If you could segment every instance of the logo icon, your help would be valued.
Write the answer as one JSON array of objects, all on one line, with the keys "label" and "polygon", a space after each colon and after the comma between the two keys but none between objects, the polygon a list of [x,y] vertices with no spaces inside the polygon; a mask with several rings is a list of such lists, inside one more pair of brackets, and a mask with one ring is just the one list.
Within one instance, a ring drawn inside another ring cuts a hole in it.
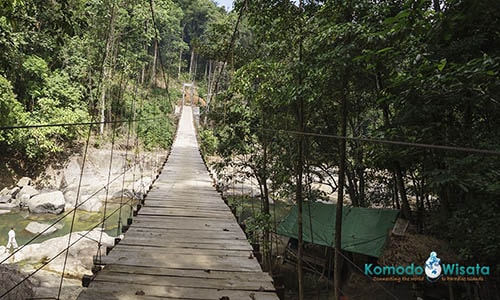
[{"label": "logo icon", "polygon": [[427,278],[430,282],[434,282],[438,280],[441,274],[442,270],[440,263],[440,259],[437,257],[437,253],[433,251],[430,254],[429,258],[426,260],[425,265],[425,273]]}]

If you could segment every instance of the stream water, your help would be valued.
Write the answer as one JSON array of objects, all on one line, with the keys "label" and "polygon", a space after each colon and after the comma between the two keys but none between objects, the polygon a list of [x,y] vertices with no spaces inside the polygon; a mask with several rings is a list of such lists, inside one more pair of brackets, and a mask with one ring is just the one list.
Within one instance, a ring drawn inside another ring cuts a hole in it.
[{"label": "stream water", "polygon": [[[68,212],[65,212],[59,215],[47,214],[30,214],[28,211],[15,209],[9,213],[0,215],[0,245],[5,246],[8,240],[8,232],[11,227],[15,227],[16,239],[19,245],[23,245],[37,235],[24,230],[30,222],[36,222],[46,224],[51,224],[55,222]],[[80,231],[86,231],[95,227],[100,228],[98,224],[102,222],[103,218],[103,209],[99,212],[89,212],[77,210],[75,216],[75,220],[73,232]],[[112,236],[116,236],[122,233],[118,232],[118,222],[120,213],[119,204],[108,204],[105,215],[110,217],[104,223],[105,232]],[[59,229],[53,233],[40,236],[31,243],[40,243],[49,239],[62,236],[68,234],[70,230],[73,217],[73,211],[57,223]],[[128,205],[121,208],[122,225],[126,223],[131,214],[131,209]]]}]

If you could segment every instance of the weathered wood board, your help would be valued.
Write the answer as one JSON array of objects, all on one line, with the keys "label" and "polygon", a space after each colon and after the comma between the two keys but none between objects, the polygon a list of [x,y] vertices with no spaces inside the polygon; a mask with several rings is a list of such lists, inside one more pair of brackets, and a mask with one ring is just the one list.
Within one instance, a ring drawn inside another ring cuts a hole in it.
[{"label": "weathered wood board", "polygon": [[193,126],[190,107],[185,107],[180,121],[177,135],[168,160],[147,196],[143,205],[123,239],[108,255],[101,258],[103,268],[89,285],[79,296],[80,300],[93,299],[115,300],[140,299],[146,300],[171,299],[231,299],[278,300],[271,277],[262,271],[258,261],[252,256],[252,249],[231,211],[213,187],[213,183],[200,156]]}]

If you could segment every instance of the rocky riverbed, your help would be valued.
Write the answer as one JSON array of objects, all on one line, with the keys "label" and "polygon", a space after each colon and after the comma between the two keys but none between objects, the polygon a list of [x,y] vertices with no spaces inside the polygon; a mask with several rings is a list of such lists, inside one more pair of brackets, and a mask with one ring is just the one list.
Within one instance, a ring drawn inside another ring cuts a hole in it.
[{"label": "rocky riverbed", "polygon": [[[84,274],[90,274],[93,263],[93,256],[98,252],[98,241],[102,241],[101,250],[105,256],[106,245],[112,245],[115,237],[121,234],[119,222],[126,223],[136,205],[148,191],[157,173],[166,157],[166,153],[148,153],[135,158],[122,151],[116,150],[111,161],[109,149],[91,149],[82,172],[82,158],[78,155],[72,156],[62,164],[48,166],[45,171],[35,178],[23,177],[13,178],[14,185],[0,187],[0,262],[17,268],[24,274],[30,274],[45,265],[30,278],[29,283],[34,287],[35,297],[57,297],[65,257],[64,250],[69,243],[75,243],[70,249],[65,269],[65,277],[60,299],[75,299],[81,288],[81,279]],[[24,248],[12,256],[6,252],[7,234],[11,227],[15,228],[17,243]],[[0,285],[0,292],[7,287]],[[71,226],[73,231],[69,240]],[[105,219],[104,226],[100,224]]]}]

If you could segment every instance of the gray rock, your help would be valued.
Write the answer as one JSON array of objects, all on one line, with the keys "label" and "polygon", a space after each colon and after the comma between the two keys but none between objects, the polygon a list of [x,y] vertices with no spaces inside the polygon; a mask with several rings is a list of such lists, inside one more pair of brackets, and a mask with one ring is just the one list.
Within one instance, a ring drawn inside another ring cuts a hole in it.
[{"label": "gray rock", "polygon": [[23,187],[31,185],[32,181],[32,179],[28,177],[23,177],[18,181],[17,186],[23,188]]},{"label": "gray rock", "polygon": [[22,189],[20,188],[16,186],[17,187],[12,188],[9,192],[9,194],[13,197],[11,198],[16,198],[16,197],[20,191]]},{"label": "gray rock", "polygon": [[90,197],[92,196],[90,195],[82,195],[79,201],[79,205],[78,209],[81,210],[92,212],[99,212],[102,206],[102,200],[97,196]]},{"label": "gray rock", "polygon": [[9,189],[5,187],[6,188],[3,188],[0,192],[0,196],[3,196],[10,195],[10,191]]},{"label": "gray rock", "polygon": [[10,203],[0,203],[0,215],[5,214],[11,212],[12,209],[17,206],[17,205]]},{"label": "gray rock", "polygon": [[63,193],[59,191],[56,191],[37,195],[31,198],[27,202],[30,213],[46,213],[59,214],[63,212],[65,207],[65,199]]},{"label": "gray rock", "polygon": [[123,197],[126,198],[132,198],[134,197],[134,193],[131,190],[127,189],[123,189],[125,190],[118,191],[113,194],[111,198],[114,199],[120,199],[123,192]]},{"label": "gray rock", "polygon": [[136,194],[146,194],[148,191],[152,183],[152,179],[149,177],[143,177],[135,182],[134,185],[134,190]]},{"label": "gray rock", "polygon": [[[25,230],[31,233],[36,234],[43,232],[42,235],[46,235],[51,234],[58,230],[58,229],[62,228],[62,226],[58,224],[49,228],[50,224],[44,224],[36,222],[31,222],[26,226]],[[44,233],[43,231],[47,228],[48,228]]]},{"label": "gray rock", "polygon": [[0,203],[10,203],[12,199],[13,198],[9,195],[0,195]]},{"label": "gray rock", "polygon": [[24,186],[24,187],[20,189],[20,190],[16,195],[16,199],[18,199],[23,202],[23,201],[25,202],[32,197],[39,194],[41,192],[36,189],[30,186]]},{"label": "gray rock", "polygon": [[75,192],[71,190],[68,190],[64,192],[64,194],[65,202],[67,207],[73,207],[75,206],[76,198],[76,192]]}]

